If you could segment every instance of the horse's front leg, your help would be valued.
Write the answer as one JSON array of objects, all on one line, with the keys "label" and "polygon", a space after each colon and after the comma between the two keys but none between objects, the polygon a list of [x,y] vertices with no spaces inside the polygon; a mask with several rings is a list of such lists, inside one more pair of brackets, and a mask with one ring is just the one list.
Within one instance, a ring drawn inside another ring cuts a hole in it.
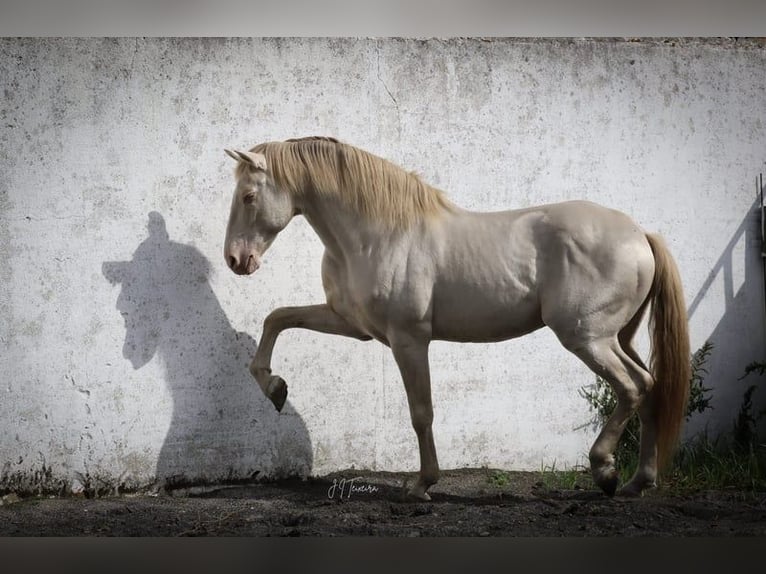
[{"label": "horse's front leg", "polygon": [[292,328],[302,328],[329,334],[334,334],[357,338],[363,340],[370,340],[368,336],[351,325],[326,304],[306,306],[278,308],[268,315],[264,322],[263,333],[254,358],[250,366],[250,371],[267,397],[272,401],[278,411],[282,409],[287,397],[287,385],[282,378],[271,373],[271,359],[274,346],[278,335],[284,330]]},{"label": "horse's front leg", "polygon": [[410,496],[423,500],[431,500],[426,490],[438,481],[439,469],[432,431],[433,416],[428,355],[428,341],[418,340],[407,335],[390,336],[390,345],[403,379],[409,406],[412,424],[418,439],[420,459],[420,470],[417,482],[409,491]]}]

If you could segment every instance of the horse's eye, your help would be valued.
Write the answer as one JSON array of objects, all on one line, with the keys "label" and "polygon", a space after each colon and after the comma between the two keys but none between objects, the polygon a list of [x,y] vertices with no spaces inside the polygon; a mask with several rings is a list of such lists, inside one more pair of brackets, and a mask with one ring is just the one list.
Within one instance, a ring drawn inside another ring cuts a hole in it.
[{"label": "horse's eye", "polygon": [[243,199],[243,202],[248,205],[252,204],[254,202],[256,194],[251,192],[251,193],[246,194]]}]

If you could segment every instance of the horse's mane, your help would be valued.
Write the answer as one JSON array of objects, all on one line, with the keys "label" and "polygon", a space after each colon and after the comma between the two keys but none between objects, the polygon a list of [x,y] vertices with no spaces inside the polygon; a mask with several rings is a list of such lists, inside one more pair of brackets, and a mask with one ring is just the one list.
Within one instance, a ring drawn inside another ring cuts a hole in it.
[{"label": "horse's mane", "polygon": [[[441,191],[425,183],[415,174],[407,171],[382,158],[332,138],[324,137],[308,137],[297,139],[289,139],[283,142],[268,142],[257,145],[251,151],[264,154],[270,171],[278,186],[291,194],[300,196],[310,190],[320,195],[336,197],[362,215],[382,222],[392,228],[407,227],[416,221],[445,209],[451,209],[453,205]],[[239,168],[248,169],[243,161]]]}]

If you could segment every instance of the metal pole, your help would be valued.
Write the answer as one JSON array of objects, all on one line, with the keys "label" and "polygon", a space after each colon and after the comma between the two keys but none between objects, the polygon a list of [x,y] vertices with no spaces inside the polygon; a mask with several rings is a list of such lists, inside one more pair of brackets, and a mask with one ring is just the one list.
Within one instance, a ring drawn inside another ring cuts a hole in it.
[{"label": "metal pole", "polygon": [[762,243],[762,257],[766,259],[766,206],[764,203],[764,198],[763,175],[761,172],[759,175],[759,181],[758,185],[760,193],[760,203],[761,221]]},{"label": "metal pole", "polygon": [[761,222],[761,251],[763,271],[764,289],[764,323],[766,326],[766,204],[764,204],[764,196],[763,175],[761,172],[757,180],[758,190],[760,197],[760,203],[759,207]]}]

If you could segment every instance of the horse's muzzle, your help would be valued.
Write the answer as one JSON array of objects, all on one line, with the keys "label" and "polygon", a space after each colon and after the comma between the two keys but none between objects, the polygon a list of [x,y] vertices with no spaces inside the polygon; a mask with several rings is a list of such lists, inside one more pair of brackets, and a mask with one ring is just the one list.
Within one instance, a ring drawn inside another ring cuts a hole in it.
[{"label": "horse's muzzle", "polygon": [[240,258],[233,254],[229,254],[226,258],[229,268],[235,273],[239,275],[249,275],[255,272],[260,266],[260,260],[253,254],[248,254],[247,258]]}]

